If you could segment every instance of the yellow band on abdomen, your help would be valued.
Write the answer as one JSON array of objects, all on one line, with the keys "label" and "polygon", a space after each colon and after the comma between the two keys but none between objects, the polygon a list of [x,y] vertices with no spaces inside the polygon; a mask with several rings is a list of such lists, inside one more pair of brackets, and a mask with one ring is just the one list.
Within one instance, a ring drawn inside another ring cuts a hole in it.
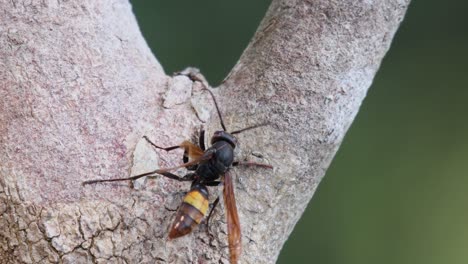
[{"label": "yellow band on abdomen", "polygon": [[184,201],[185,202],[191,205],[198,210],[205,216],[208,209],[208,201],[199,191],[195,190],[194,190],[192,191],[191,191],[185,196]]}]

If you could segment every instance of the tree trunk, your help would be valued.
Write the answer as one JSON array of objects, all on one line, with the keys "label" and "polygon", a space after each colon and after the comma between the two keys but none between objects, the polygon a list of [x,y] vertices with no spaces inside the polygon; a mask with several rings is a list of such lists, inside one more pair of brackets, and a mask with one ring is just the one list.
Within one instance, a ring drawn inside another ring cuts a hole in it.
[{"label": "tree trunk", "polygon": [[[135,182],[133,189],[127,182],[81,186],[82,182],[89,179],[122,177],[182,163],[182,152],[168,153],[154,149],[141,137],[145,135],[160,145],[171,146],[195,137],[202,126],[207,129],[207,138],[220,127],[211,99],[201,89],[201,84],[184,76],[168,77],[143,40],[128,1],[7,1],[1,3],[0,34],[0,141],[2,148],[0,155],[0,263],[163,263],[227,263],[228,255],[224,210],[220,206],[209,228],[215,239],[210,243],[203,223],[191,234],[176,240],[167,240],[168,229],[189,183],[180,183],[163,177]],[[275,170],[234,168],[237,201],[243,233],[242,263],[275,263],[282,246],[306,207],[357,112],[408,5],[410,0],[341,1],[316,0],[312,1],[274,0],[253,39],[230,74],[215,93],[229,131],[268,121],[271,125],[239,134],[238,160],[246,159],[272,164]],[[222,188],[211,187],[211,202]]]}]

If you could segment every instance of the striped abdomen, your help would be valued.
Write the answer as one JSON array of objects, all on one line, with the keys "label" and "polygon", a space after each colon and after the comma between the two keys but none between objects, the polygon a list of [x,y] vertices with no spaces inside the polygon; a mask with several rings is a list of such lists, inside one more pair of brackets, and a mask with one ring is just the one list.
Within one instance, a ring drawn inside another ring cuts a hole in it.
[{"label": "striped abdomen", "polygon": [[200,184],[195,184],[187,194],[184,198],[183,202],[179,208],[177,212],[176,217],[169,233],[169,238],[175,238],[183,236],[189,233],[201,222],[203,218],[206,214],[209,206],[208,195],[208,190],[204,185]]}]

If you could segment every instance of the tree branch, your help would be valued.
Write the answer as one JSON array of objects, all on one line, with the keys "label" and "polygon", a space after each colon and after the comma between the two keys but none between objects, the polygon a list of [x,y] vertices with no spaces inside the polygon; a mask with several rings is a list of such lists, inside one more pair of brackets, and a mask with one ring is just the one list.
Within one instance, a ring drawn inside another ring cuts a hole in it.
[{"label": "tree branch", "polygon": [[[12,263],[55,262],[75,263],[98,262],[157,263],[227,262],[226,231],[223,209],[213,216],[210,230],[216,237],[211,244],[202,225],[191,234],[173,241],[167,241],[167,229],[188,185],[161,178],[135,183],[136,190],[123,183],[82,187],[80,182],[94,178],[116,178],[179,164],[182,153],[167,153],[152,149],[142,137],[146,135],[152,140],[166,146],[174,145],[194,136],[201,126],[208,128],[207,136],[220,128],[211,100],[201,89],[201,84],[184,76],[168,77],[151,53],[140,33],[128,1],[94,0],[76,2],[34,1],[28,4],[5,0],[1,6],[0,31],[0,141],[2,148],[0,157],[0,258]],[[283,244],[308,203],[357,112],[410,0],[340,1],[317,0],[313,1],[274,0],[254,37],[230,75],[216,92],[229,131],[270,120],[270,127],[247,131],[239,135],[240,144],[238,158],[267,162],[275,167],[273,172],[261,169],[235,168],[237,201],[242,224],[244,249],[241,263],[271,263],[275,261]],[[211,188],[212,198],[217,195],[217,188]]]}]

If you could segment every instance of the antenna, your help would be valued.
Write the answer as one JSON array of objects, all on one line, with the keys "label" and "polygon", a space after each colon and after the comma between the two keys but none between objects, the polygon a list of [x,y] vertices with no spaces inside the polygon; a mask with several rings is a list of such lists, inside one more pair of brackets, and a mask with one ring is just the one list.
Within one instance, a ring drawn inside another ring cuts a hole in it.
[{"label": "antenna", "polygon": [[260,127],[269,125],[270,123],[271,122],[267,122],[263,123],[252,126],[238,130],[231,132],[229,133],[233,135],[236,134],[243,132],[247,130],[248,130]]},{"label": "antenna", "polygon": [[224,131],[226,131],[227,130],[224,123],[221,113],[216,100],[213,93],[212,92],[212,91],[205,86],[205,88],[210,94],[213,100],[219,117],[221,125]]}]

